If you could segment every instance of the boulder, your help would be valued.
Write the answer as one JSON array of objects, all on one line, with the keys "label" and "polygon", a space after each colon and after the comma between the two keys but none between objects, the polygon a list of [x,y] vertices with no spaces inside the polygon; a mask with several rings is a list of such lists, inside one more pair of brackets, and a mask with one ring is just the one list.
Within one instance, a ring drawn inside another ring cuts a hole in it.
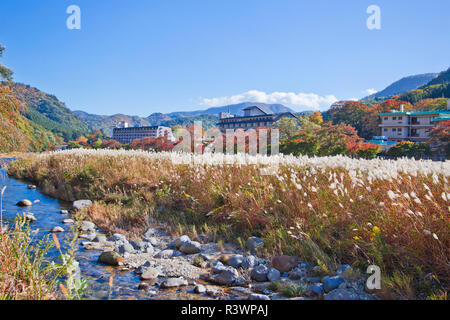
[{"label": "boulder", "polygon": [[121,241],[117,241],[115,247],[115,251],[122,255],[123,255],[126,253],[130,254],[135,252],[135,250],[132,245],[128,242]]},{"label": "boulder", "polygon": [[33,213],[24,213],[24,217],[27,221],[32,222],[36,222],[37,220],[37,219],[34,215]]},{"label": "boulder", "polygon": [[235,267],[233,268],[238,268],[242,266],[242,261],[243,263],[244,257],[241,255],[235,255],[229,259],[227,263],[230,266]]},{"label": "boulder", "polygon": [[117,234],[113,234],[112,237],[113,241],[127,241],[126,236],[121,234],[115,233]]},{"label": "boulder", "polygon": [[33,203],[29,200],[26,199],[22,200],[15,204],[18,206],[21,207],[28,207],[33,205]]},{"label": "boulder", "polygon": [[306,271],[300,268],[296,268],[289,272],[289,279],[294,280],[299,280],[304,276],[306,275]]},{"label": "boulder", "polygon": [[247,249],[251,251],[250,252],[254,254],[261,250],[264,246],[264,242],[261,238],[255,237],[251,237],[247,239],[246,245]]},{"label": "boulder", "polygon": [[183,286],[187,286],[188,285],[188,281],[182,278],[171,278],[166,280],[161,283],[161,288],[171,288]]},{"label": "boulder", "polygon": [[141,280],[150,280],[157,279],[160,273],[157,269],[152,267],[148,267],[141,275]]},{"label": "boulder", "polygon": [[184,236],[179,237],[169,244],[169,248],[178,249],[179,249],[184,243],[191,242],[191,239],[186,235],[182,235]]},{"label": "boulder", "polygon": [[57,226],[51,229],[52,234],[53,233],[57,233],[64,232],[64,229],[58,226]]},{"label": "boulder", "polygon": [[91,200],[78,200],[73,202],[73,206],[72,204],[74,210],[80,210],[84,208],[86,208],[92,205],[93,204]]},{"label": "boulder", "polygon": [[27,187],[28,189],[33,190],[37,188],[36,185],[29,184]]},{"label": "boulder", "polygon": [[106,242],[107,240],[106,236],[104,235],[96,235],[96,237],[91,241],[96,242],[100,242],[98,243]]},{"label": "boulder", "polygon": [[271,300],[269,296],[262,294],[258,294],[252,293],[251,295],[250,293],[249,300]]},{"label": "boulder", "polygon": [[247,269],[255,267],[258,263],[257,257],[253,256],[255,255],[250,255],[246,257],[245,257],[242,262],[241,267],[245,269]]},{"label": "boulder", "polygon": [[284,255],[282,256],[274,256],[272,259],[272,267],[276,269],[282,273],[291,271],[297,264],[297,258],[293,256],[290,256]]},{"label": "boulder", "polygon": [[70,214],[69,213],[69,211],[67,210],[61,210],[60,213],[66,215]]},{"label": "boulder", "polygon": [[181,255],[183,254],[179,251],[170,249],[165,249],[167,250],[163,250],[157,253],[154,257],[160,259],[169,259],[173,257],[176,257]]},{"label": "boulder", "polygon": [[65,219],[61,222],[64,224],[73,224],[76,222],[72,219]]},{"label": "boulder", "polygon": [[217,274],[213,276],[211,280],[215,283],[222,285],[230,286],[230,285],[234,284],[237,279],[239,278],[239,274],[237,270],[230,266],[228,266]]},{"label": "boulder", "polygon": [[323,295],[324,291],[324,285],[321,283],[314,283],[310,288],[311,292],[316,295],[320,295],[319,296]]},{"label": "boulder", "polygon": [[260,265],[252,269],[251,274],[251,278],[256,281],[259,282],[264,282],[268,280],[267,277],[269,270],[265,265]]},{"label": "boulder", "polygon": [[280,271],[274,268],[270,268],[268,273],[267,275],[267,279],[272,282],[276,281],[280,279],[281,275]]},{"label": "boulder", "polygon": [[322,278],[322,282],[324,286],[324,290],[327,292],[329,292],[337,288],[343,283],[344,283],[344,279],[340,276],[336,276],[330,277],[331,276],[326,276]]},{"label": "boulder", "polygon": [[201,244],[197,242],[193,241],[190,241],[182,243],[178,250],[186,254],[193,254],[200,253],[201,249]]},{"label": "boulder", "polygon": [[79,238],[88,240],[89,241],[93,241],[96,237],[96,233],[94,232],[92,232],[90,233],[85,234],[81,234],[80,233]]},{"label": "boulder", "polygon": [[83,221],[80,227],[81,231],[86,232],[91,231],[91,232],[95,231],[95,224],[89,221]]},{"label": "boulder", "polygon": [[98,261],[100,263],[102,263],[106,265],[114,266],[118,266],[123,264],[124,260],[118,253],[113,251],[108,251],[110,252],[104,252],[99,256]]}]

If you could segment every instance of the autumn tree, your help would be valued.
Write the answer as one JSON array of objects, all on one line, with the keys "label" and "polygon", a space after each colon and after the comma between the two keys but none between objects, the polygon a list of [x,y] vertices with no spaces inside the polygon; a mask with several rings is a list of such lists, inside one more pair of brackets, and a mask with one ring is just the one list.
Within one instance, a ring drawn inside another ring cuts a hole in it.
[{"label": "autumn tree", "polygon": [[430,141],[429,142],[433,145],[435,150],[441,154],[445,154],[447,159],[450,159],[450,119],[445,121],[441,121],[438,126],[437,126],[432,129]]},{"label": "autumn tree", "polygon": [[323,118],[321,112],[318,111],[314,113],[309,117],[309,120],[319,125],[323,123]]},{"label": "autumn tree", "polygon": [[327,113],[332,117],[332,121],[334,125],[342,123],[346,125],[352,126],[359,133],[363,132],[364,123],[366,115],[369,113],[369,107],[362,103],[355,101],[348,101],[342,104],[337,104],[332,107]]}]

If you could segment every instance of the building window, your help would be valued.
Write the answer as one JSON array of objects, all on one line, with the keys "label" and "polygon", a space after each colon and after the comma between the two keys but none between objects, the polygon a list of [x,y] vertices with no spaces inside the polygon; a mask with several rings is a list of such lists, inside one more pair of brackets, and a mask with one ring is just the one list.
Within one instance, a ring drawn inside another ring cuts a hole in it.
[{"label": "building window", "polygon": [[384,117],[384,120],[387,121],[388,119],[388,117]]},{"label": "building window", "polygon": [[386,128],[384,128],[384,132],[387,132],[389,130]]},{"label": "building window", "polygon": [[402,132],[402,128],[398,128],[397,132],[398,130],[398,132]]},{"label": "building window", "polygon": [[394,120],[396,120],[396,117],[391,118]]},{"label": "building window", "polygon": [[402,117],[398,117],[398,120],[402,120]]},{"label": "building window", "polygon": [[392,128],[392,131],[395,132],[396,132],[396,128]]}]

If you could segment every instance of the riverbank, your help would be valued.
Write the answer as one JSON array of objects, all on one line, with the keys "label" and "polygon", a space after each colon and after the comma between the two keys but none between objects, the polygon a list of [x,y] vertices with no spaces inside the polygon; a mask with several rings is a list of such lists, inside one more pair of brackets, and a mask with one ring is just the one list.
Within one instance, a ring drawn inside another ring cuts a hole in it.
[{"label": "riverbank", "polygon": [[162,222],[169,233],[176,235],[188,235],[192,240],[205,243],[216,242],[220,250],[230,241],[245,253],[247,239],[253,235],[265,241],[259,256],[269,258],[283,254],[292,255],[321,268],[323,273],[334,273],[339,265],[350,263],[357,270],[364,270],[370,263],[381,267],[384,286],[378,295],[387,298],[439,298],[448,287],[448,236],[450,229],[447,218],[449,163],[406,160],[391,161],[381,160],[353,160],[341,157],[312,159],[287,157],[281,159],[280,168],[277,175],[262,175],[259,169],[268,161],[235,156],[229,165],[215,164],[205,155],[195,163],[182,163],[177,155],[115,151],[67,151],[19,161],[10,166],[9,173],[18,178],[34,181],[45,193],[64,200],[89,199],[96,200],[94,204],[80,213],[110,234],[121,233],[132,239],[140,240],[149,226],[149,217]]}]

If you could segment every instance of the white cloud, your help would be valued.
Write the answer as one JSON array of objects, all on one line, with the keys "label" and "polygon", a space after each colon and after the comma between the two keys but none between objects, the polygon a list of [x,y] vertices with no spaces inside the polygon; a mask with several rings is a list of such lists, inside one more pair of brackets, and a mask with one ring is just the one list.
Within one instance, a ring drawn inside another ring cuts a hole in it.
[{"label": "white cloud", "polygon": [[273,104],[281,104],[300,110],[325,110],[329,108],[331,104],[339,100],[333,95],[320,96],[313,93],[274,92],[272,93],[267,93],[256,90],[251,90],[237,95],[212,98],[205,98],[201,99],[201,104],[205,106],[214,107],[240,103],[245,102],[255,102]]},{"label": "white cloud", "polygon": [[378,92],[379,91],[373,88],[368,88],[370,89],[366,89],[365,92],[366,93],[369,95],[370,95],[374,94]]}]

